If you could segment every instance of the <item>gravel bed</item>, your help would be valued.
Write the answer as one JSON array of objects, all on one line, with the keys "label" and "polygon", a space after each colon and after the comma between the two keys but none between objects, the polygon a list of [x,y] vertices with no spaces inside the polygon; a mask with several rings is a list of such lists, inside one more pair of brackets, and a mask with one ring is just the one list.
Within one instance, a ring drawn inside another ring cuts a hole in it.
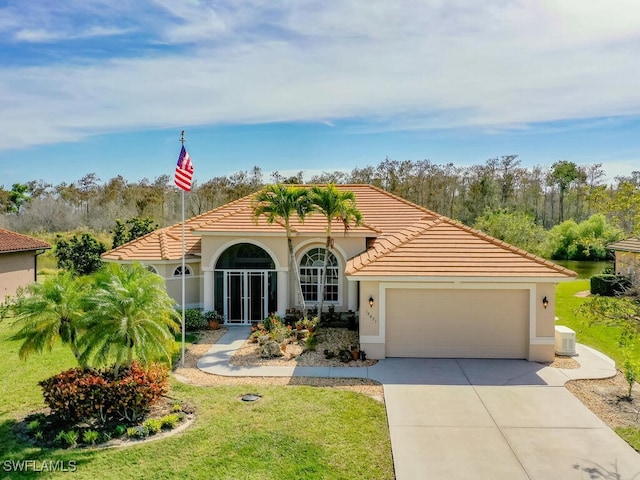
[{"label": "gravel bed", "polygon": [[369,396],[379,401],[384,402],[383,387],[377,382],[368,379],[346,378],[287,377],[232,377],[215,375],[204,372],[197,368],[197,362],[200,357],[210,350],[213,344],[217,342],[226,331],[226,327],[216,331],[204,331],[197,342],[192,345],[186,350],[184,367],[178,365],[174,372],[174,378],[184,383],[205,387],[223,385],[246,385],[259,386],[264,385],[293,386],[300,385],[320,387],[328,387],[351,391]]},{"label": "gravel bed", "polygon": [[315,351],[306,350],[304,338],[286,345],[285,356],[275,358],[262,358],[259,353],[259,347],[257,343],[251,343],[248,339],[244,344],[234,355],[230,361],[231,365],[244,366],[296,366],[357,367],[370,366],[375,364],[378,360],[353,360],[347,363],[343,363],[337,358],[326,359],[324,352],[326,350],[330,351],[337,355],[338,351],[342,348],[348,348],[352,345],[358,344],[358,337],[357,332],[339,328],[322,328],[317,332],[318,344]]}]

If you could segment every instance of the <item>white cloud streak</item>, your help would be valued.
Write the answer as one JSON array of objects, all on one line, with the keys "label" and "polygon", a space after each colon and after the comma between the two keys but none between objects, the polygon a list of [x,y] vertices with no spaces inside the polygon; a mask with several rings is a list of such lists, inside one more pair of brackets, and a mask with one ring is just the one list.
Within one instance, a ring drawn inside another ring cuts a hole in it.
[{"label": "white cloud streak", "polygon": [[105,2],[101,11],[90,1],[93,23],[76,29],[70,21],[53,22],[60,13],[32,7],[32,22],[24,26],[13,10],[13,21],[0,22],[0,31],[13,32],[12,42],[51,42],[91,36],[122,35],[133,29],[143,29],[156,43],[180,47],[180,53],[160,50],[139,58],[73,59],[69,62],[3,68],[0,72],[0,104],[4,105],[0,125],[5,133],[0,149],[79,139],[90,134],[128,130],[193,125],[291,121],[354,122],[363,129],[524,128],[535,123],[640,114],[640,61],[636,53],[640,42],[640,4],[635,0],[562,0],[496,0],[479,3],[459,0],[412,0],[272,1],[246,0],[230,2],[158,0],[129,14],[138,14],[135,26],[121,22],[135,4],[121,3],[117,12]]}]

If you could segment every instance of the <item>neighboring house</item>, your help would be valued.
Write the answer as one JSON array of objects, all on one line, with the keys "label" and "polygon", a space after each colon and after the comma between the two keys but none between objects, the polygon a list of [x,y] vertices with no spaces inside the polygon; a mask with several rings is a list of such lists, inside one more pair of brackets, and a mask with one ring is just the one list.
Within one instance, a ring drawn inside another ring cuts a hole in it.
[{"label": "neighboring house", "polygon": [[19,287],[28,285],[36,280],[37,270],[37,256],[47,249],[51,249],[51,245],[43,241],[21,234],[0,228],[0,301],[3,301],[7,296],[14,295]]},{"label": "neighboring house", "polygon": [[636,237],[631,237],[620,241],[612,243],[607,246],[607,249],[613,251],[615,255],[615,273],[618,275],[622,275],[628,277],[633,281],[634,281],[640,278],[640,239]]},{"label": "neighboring house", "polygon": [[[575,279],[575,273],[370,185],[338,185],[356,194],[358,207],[363,215],[363,224],[345,231],[337,220],[333,226],[335,246],[330,256],[325,305],[333,305],[336,311],[357,311],[361,346],[370,358],[399,357],[457,357],[524,358],[534,361],[552,361],[554,357],[555,283]],[[256,222],[252,217],[252,196],[248,196],[186,221],[187,305],[222,312],[227,324],[247,324],[262,320],[270,311],[284,314],[287,309],[297,306],[293,270],[290,264],[284,227],[281,223],[267,224],[263,218]],[[140,261],[165,278],[169,295],[180,301],[181,224],[156,231],[104,254],[104,260],[124,263]],[[307,305],[317,304],[325,238],[325,217],[315,213],[302,223],[295,218],[292,223],[294,252]]]}]

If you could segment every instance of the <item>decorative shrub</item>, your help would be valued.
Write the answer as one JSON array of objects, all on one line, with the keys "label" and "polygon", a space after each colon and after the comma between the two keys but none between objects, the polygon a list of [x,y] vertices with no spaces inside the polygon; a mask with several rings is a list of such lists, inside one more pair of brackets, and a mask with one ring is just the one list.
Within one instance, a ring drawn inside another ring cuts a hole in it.
[{"label": "decorative shrub", "polygon": [[185,327],[186,331],[198,331],[203,330],[207,328],[207,321],[199,309],[186,309],[185,312]]},{"label": "decorative shrub", "polygon": [[623,276],[608,274],[592,275],[590,282],[590,290],[591,294],[605,296],[615,296],[624,293],[626,289],[631,288],[631,283],[629,279]]},{"label": "decorative shrub", "polygon": [[83,421],[89,421],[94,418],[103,423],[107,420],[108,413],[107,398],[109,387],[109,383],[98,370],[75,368],[63,372],[40,382],[43,391],[44,401],[51,408],[52,413],[69,423],[77,423]]},{"label": "decorative shrub", "polygon": [[161,366],[152,366],[146,369],[134,362],[130,367],[122,368],[116,377],[114,367],[103,370],[83,370],[79,368],[68,370],[41,382],[45,402],[56,416],[69,423],[88,422],[95,420],[101,423],[112,421],[136,422],[146,415],[154,404],[168,391],[168,370]]},{"label": "decorative shrub", "polygon": [[127,437],[132,438],[142,439],[147,437],[149,434],[149,430],[144,426],[135,426],[127,429]]},{"label": "decorative shrub", "polygon": [[82,437],[82,441],[86,444],[94,445],[98,440],[100,436],[99,432],[95,430],[87,430],[83,432]]},{"label": "decorative shrub", "polygon": [[59,432],[54,441],[62,446],[67,447],[73,447],[77,445],[77,441],[79,437],[79,433],[75,430],[65,431],[63,430]]},{"label": "decorative shrub", "polygon": [[305,345],[308,351],[315,351],[317,347],[318,341],[317,335],[315,333],[311,333],[307,338],[305,342]]},{"label": "decorative shrub", "polygon": [[30,432],[37,431],[40,429],[41,425],[39,420],[38,419],[34,419],[27,424],[27,431]]},{"label": "decorative shrub", "polygon": [[175,428],[178,423],[181,419],[180,415],[176,413],[172,413],[174,414],[170,414],[166,415],[160,419],[161,424],[161,428],[166,429],[171,429]]},{"label": "decorative shrub", "polygon": [[274,321],[280,323],[281,321],[280,317],[276,315],[272,314],[270,314],[270,315],[266,317],[262,323],[262,328],[268,332],[270,332]]},{"label": "decorative shrub", "polygon": [[162,426],[162,422],[161,420],[156,418],[146,420],[143,424],[143,427],[147,428],[148,431],[150,435],[153,435],[157,433],[161,430]]}]

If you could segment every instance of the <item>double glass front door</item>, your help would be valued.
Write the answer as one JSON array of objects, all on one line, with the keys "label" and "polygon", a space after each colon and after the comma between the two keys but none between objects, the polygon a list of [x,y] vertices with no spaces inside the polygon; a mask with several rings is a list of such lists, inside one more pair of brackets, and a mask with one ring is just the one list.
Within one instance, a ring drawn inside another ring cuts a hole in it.
[{"label": "double glass front door", "polygon": [[269,312],[271,276],[273,272],[258,270],[228,271],[223,271],[223,313],[227,323],[236,324],[249,324],[253,322],[262,322]]},{"label": "double glass front door", "polygon": [[277,278],[274,262],[269,254],[259,246],[248,243],[240,243],[231,246],[225,250],[216,263],[216,267],[214,275],[214,307],[218,313],[223,313],[226,323],[235,324],[246,324],[263,321],[269,313],[277,311]]}]

